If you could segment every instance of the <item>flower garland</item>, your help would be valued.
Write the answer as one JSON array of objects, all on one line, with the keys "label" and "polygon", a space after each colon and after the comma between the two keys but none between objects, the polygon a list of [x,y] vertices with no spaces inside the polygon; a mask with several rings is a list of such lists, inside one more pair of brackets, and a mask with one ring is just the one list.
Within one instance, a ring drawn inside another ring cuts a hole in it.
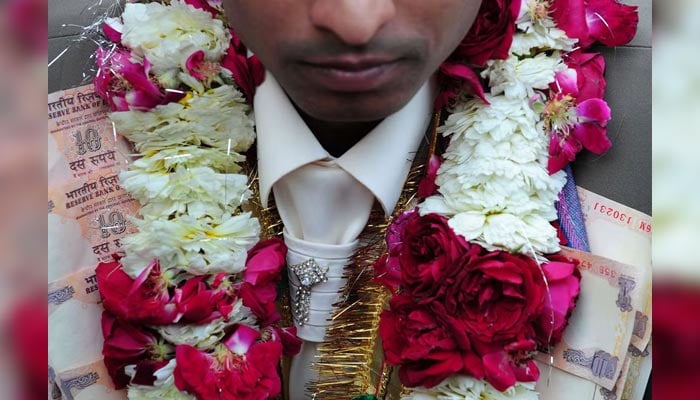
[{"label": "flower garland", "polygon": [[259,242],[260,230],[258,220],[242,209],[250,195],[246,175],[241,173],[244,154],[255,141],[254,123],[248,103],[262,78],[262,69],[255,58],[249,58],[238,40],[226,26],[219,1],[175,0],[165,2],[127,3],[120,18],[108,18],[103,27],[108,41],[97,52],[96,90],[107,100],[114,112],[110,115],[117,132],[132,141],[140,156],[120,176],[121,185],[141,204],[140,217],[131,219],[139,231],[122,240],[126,255],[97,267],[98,284],[105,310],[102,320],[105,364],[117,388],[128,387],[128,399],[208,399],[221,398],[254,399],[274,397],[282,393],[278,365],[283,354],[296,354],[301,343],[292,329],[273,327],[281,318],[275,308],[276,290],[285,262],[286,248],[280,238]]},{"label": "flower garland", "polygon": [[549,223],[557,218],[555,203],[567,177],[562,169],[584,148],[599,154],[611,146],[605,132],[611,113],[604,99],[604,62],[600,54],[585,52],[596,40],[608,46],[622,45],[633,38],[637,22],[636,9],[613,0],[486,0],[467,39],[441,68],[448,89],[437,101],[450,104],[451,113],[439,130],[450,142],[443,154],[432,158],[418,195],[424,199],[416,209],[394,220],[386,235],[388,254],[376,263],[377,279],[395,293],[378,327],[388,365],[398,365],[401,383],[409,389],[404,399],[537,399],[534,385],[540,373],[532,358],[537,350],[546,350],[560,341],[579,293],[580,274],[574,261],[556,255],[560,248],[557,229]]},{"label": "flower garland", "polygon": [[[583,147],[600,154],[611,147],[604,128],[611,114],[604,100],[603,57],[584,51],[596,41],[612,47],[631,40],[636,26],[636,9],[610,0],[485,0],[470,34],[440,69],[443,88],[437,106],[449,105],[451,114],[439,130],[450,142],[444,154],[431,158],[426,177],[417,190],[422,202],[416,210],[397,217],[386,232],[388,253],[376,263],[377,279],[395,293],[379,327],[388,364],[398,365],[401,382],[410,389],[405,398],[535,399],[534,383],[540,375],[531,357],[538,348],[545,349],[560,340],[578,295],[580,278],[574,261],[551,255],[559,250],[554,204],[566,178],[562,170]],[[128,387],[129,398],[213,399],[225,394],[239,399],[276,397],[281,391],[277,367],[282,354],[295,354],[301,345],[292,330],[272,326],[281,318],[275,309],[276,287],[284,267],[286,247],[279,238],[259,242],[260,224],[245,208],[251,192],[241,165],[256,136],[249,102],[262,78],[262,67],[227,27],[219,0],[173,0],[127,3],[120,18],[107,18],[103,34],[110,40],[97,51],[96,89],[110,104],[116,131],[133,142],[140,156],[120,177],[122,186],[141,203],[140,217],[132,220],[140,230],[123,241],[126,255],[96,269],[106,312],[103,317],[105,363],[117,388]]]}]

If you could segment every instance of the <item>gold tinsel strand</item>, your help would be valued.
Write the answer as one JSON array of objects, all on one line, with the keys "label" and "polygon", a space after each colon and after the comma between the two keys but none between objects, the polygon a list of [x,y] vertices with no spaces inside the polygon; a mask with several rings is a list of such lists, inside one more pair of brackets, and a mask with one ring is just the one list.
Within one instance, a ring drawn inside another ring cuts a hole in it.
[{"label": "gold tinsel strand", "polygon": [[[332,325],[327,329],[326,341],[319,346],[317,361],[313,364],[318,374],[318,380],[310,383],[307,388],[316,399],[333,400],[346,400],[355,396],[367,393],[388,399],[398,399],[402,388],[394,379],[396,370],[383,363],[382,351],[377,333],[380,316],[390,295],[387,290],[374,282],[374,262],[386,252],[385,236],[386,231],[393,218],[415,206],[417,188],[425,172],[426,162],[434,152],[440,113],[434,116],[430,138],[419,152],[409,173],[393,215],[387,218],[377,202],[370,215],[369,221],[359,239],[361,244],[345,270],[348,281],[341,298],[345,299],[337,305],[337,309],[332,318]],[[283,226],[271,196],[269,207],[261,204],[257,169],[254,162],[249,162],[246,166],[250,186],[251,196],[246,209],[259,219],[262,240],[281,235]],[[281,326],[290,326],[293,322],[287,287],[283,286],[285,290],[279,295],[278,306],[282,316]],[[288,363],[282,369],[288,371]]]},{"label": "gold tinsel strand", "polygon": [[381,313],[384,309],[390,295],[387,290],[374,282],[374,262],[386,252],[385,233],[392,219],[415,206],[417,189],[420,181],[424,176],[427,162],[436,149],[437,127],[440,120],[440,112],[434,115],[431,136],[426,144],[415,158],[414,165],[409,173],[393,215],[388,219],[379,207],[374,208],[366,228],[360,238],[362,245],[355,253],[350,264],[346,269],[348,281],[341,298],[346,299],[340,303],[332,318],[333,323],[326,332],[326,340],[318,348],[318,361],[313,365],[318,374],[318,380],[310,383],[307,387],[310,393],[314,393],[314,398],[328,400],[345,400],[365,393],[372,394],[380,398],[388,398],[398,394],[387,395],[388,386],[394,386],[401,390],[400,384],[391,385],[390,379],[393,369],[383,363],[382,351],[377,332]]}]

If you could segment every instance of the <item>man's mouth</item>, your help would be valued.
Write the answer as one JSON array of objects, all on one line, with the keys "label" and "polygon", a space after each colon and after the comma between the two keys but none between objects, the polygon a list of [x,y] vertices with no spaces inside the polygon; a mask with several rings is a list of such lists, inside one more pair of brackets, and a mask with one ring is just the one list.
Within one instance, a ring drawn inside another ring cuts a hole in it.
[{"label": "man's mouth", "polygon": [[304,60],[299,63],[302,73],[309,83],[319,85],[330,91],[354,93],[374,91],[399,77],[404,60],[399,57],[387,55],[350,55],[345,55],[326,57],[317,57]]}]

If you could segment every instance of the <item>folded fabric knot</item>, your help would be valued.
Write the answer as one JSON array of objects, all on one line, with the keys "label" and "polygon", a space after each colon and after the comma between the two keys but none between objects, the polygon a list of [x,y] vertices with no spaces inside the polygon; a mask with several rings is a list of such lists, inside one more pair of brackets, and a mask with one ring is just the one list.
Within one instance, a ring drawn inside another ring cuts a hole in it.
[{"label": "folded fabric knot", "polygon": [[301,339],[314,342],[323,342],[327,327],[331,325],[331,320],[333,313],[336,309],[335,304],[342,300],[342,296],[347,280],[344,276],[344,269],[358,245],[357,240],[347,244],[335,245],[316,243],[294,238],[285,231],[284,239],[288,248],[287,259],[292,307],[292,312],[298,335]]}]

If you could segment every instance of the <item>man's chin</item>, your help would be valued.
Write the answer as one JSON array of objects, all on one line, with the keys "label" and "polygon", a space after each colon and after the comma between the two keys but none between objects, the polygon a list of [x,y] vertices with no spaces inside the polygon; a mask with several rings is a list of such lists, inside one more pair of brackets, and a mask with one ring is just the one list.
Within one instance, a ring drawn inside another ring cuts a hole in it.
[{"label": "man's chin", "polygon": [[405,99],[401,98],[382,99],[379,95],[368,99],[345,95],[343,100],[310,102],[305,99],[295,103],[300,110],[307,115],[317,120],[332,122],[346,122],[351,123],[376,121],[381,120],[400,110],[405,105],[410,101],[411,97]]}]

